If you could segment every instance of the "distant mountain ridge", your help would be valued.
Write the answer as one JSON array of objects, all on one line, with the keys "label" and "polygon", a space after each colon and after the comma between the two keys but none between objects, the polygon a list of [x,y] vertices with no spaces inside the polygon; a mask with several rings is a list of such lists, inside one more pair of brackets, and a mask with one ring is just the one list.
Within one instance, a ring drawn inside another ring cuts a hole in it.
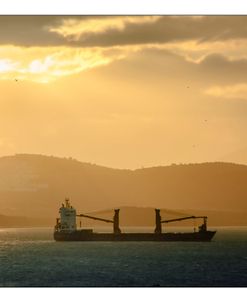
[{"label": "distant mountain ridge", "polygon": [[130,170],[114,169],[100,166],[71,159],[40,155],[20,154],[20,155],[0,157],[0,213],[6,215],[33,217],[39,217],[47,219],[53,219],[57,216],[58,210],[65,197],[69,197],[74,207],[80,212],[89,212],[126,206],[135,207],[146,207],[159,208],[225,211],[247,211],[247,166],[238,164],[215,162],[217,163],[186,164]]}]

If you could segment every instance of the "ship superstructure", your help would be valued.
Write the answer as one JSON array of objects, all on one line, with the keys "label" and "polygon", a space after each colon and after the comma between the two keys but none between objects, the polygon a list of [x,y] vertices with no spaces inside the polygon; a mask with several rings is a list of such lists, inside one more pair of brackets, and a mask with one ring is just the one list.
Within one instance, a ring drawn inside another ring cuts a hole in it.
[{"label": "ship superstructure", "polygon": [[56,227],[57,230],[67,232],[71,232],[76,231],[77,228],[76,223],[76,210],[70,205],[69,200],[70,199],[66,199],[65,201],[65,205],[63,202],[59,210],[60,216],[60,218],[57,218],[57,222]]}]

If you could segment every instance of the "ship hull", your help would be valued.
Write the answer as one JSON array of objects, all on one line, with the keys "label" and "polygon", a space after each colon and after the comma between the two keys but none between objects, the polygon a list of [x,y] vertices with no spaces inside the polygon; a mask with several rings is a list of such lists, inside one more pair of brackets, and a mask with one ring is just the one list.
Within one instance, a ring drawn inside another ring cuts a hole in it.
[{"label": "ship hull", "polygon": [[211,241],[217,231],[192,232],[190,233],[164,233],[160,234],[150,233],[123,233],[119,234],[107,233],[88,233],[78,230],[76,231],[70,232],[54,231],[54,239],[57,241],[207,241],[205,242]]}]

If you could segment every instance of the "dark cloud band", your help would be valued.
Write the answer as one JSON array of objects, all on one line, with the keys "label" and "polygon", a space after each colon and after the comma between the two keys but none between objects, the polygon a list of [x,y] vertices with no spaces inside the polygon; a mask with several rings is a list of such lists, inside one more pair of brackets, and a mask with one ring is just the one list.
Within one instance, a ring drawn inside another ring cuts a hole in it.
[{"label": "dark cloud band", "polygon": [[60,46],[83,47],[91,47],[96,46],[103,47],[121,45],[148,44],[149,43],[164,43],[194,39],[200,42],[207,41],[222,41],[232,39],[247,38],[247,16],[210,16],[199,18],[191,17],[187,16],[183,17],[176,17],[164,16],[153,22],[143,22],[138,23],[126,21],[124,29],[114,28],[107,29],[103,32],[88,32],[76,41],[69,39],[72,37],[64,37],[58,33],[49,31],[50,28],[58,28],[66,19],[85,20],[99,18],[108,18],[110,17],[70,16],[0,16],[0,44],[9,44],[21,46]]}]

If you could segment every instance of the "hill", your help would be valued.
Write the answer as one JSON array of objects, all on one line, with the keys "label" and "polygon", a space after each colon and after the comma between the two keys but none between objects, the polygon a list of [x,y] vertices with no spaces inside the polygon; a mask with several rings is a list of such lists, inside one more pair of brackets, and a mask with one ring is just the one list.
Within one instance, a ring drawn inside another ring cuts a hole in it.
[{"label": "hill", "polygon": [[0,158],[0,213],[6,215],[31,217],[35,218],[52,219],[57,216],[58,209],[65,197],[69,197],[73,205],[81,212],[89,212],[126,206],[133,207],[153,207],[176,209],[192,209],[198,211],[214,211],[247,212],[247,166],[230,163],[211,163],[176,165],[130,170],[112,169],[78,161],[74,159],[58,158],[50,156],[19,154],[21,155],[9,156]]}]

